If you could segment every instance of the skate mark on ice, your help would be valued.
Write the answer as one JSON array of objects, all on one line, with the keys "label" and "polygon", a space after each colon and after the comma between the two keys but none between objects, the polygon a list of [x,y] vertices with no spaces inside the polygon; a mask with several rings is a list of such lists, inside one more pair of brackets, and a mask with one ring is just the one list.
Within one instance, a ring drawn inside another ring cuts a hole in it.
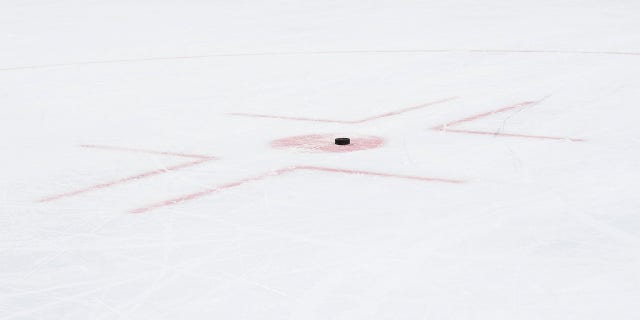
[{"label": "skate mark on ice", "polygon": [[91,60],[75,62],[34,65],[29,65],[6,67],[0,67],[0,71],[8,71],[38,69],[87,65],[114,64],[143,62],[164,61],[172,61],[236,57],[301,56],[307,55],[311,56],[316,55],[347,55],[370,54],[426,54],[449,53],[462,53],[495,54],[505,53],[528,54],[570,54],[585,55],[640,56],[640,52],[626,51],[609,51],[605,50],[601,51],[565,50],[534,50],[484,49],[424,49],[368,50],[345,50],[323,51],[291,51],[269,52],[253,52],[223,53],[183,56],[167,56],[140,58],[136,58],[105,60]]},{"label": "skate mark on ice", "polygon": [[224,184],[216,187],[210,188],[193,193],[162,201],[131,210],[130,213],[142,213],[165,207],[177,205],[189,201],[193,200],[215,193],[240,186],[248,183],[265,179],[269,177],[278,176],[296,171],[305,170],[348,174],[374,176],[388,178],[392,178],[414,180],[429,182],[433,182],[453,184],[460,184],[466,182],[462,180],[443,178],[414,176],[385,173],[357,170],[301,165],[297,166],[288,167],[274,171]]}]

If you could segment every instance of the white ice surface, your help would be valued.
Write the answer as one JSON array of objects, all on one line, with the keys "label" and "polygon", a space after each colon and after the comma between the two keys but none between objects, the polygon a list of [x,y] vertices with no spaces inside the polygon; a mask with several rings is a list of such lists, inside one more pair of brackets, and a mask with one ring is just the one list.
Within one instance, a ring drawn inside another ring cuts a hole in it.
[{"label": "white ice surface", "polygon": [[[0,319],[581,319],[640,319],[640,2],[636,0],[406,1],[168,1],[4,0],[0,2],[0,294]],[[379,136],[386,140],[381,148],[348,153],[314,153],[270,148],[271,140],[314,133]],[[84,148],[86,144],[212,155],[218,159],[202,164],[43,203],[42,198],[177,165],[191,160],[173,156]],[[523,102],[541,100],[538,104],[465,122],[456,129],[586,139],[582,142],[433,131],[434,126]],[[450,102],[358,124],[312,122],[232,116],[233,112],[353,121],[448,97],[458,97]],[[306,170],[277,175],[277,169],[299,165],[465,180],[461,185],[366,175]],[[271,172],[275,174],[189,201],[139,214],[129,213],[133,209]]]}]

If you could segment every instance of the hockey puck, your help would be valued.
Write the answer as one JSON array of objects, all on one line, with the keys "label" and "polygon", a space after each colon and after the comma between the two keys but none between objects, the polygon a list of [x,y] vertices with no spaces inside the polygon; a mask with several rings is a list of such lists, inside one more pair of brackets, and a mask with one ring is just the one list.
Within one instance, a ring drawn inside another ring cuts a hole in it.
[{"label": "hockey puck", "polygon": [[348,138],[335,138],[335,144],[338,145],[349,145],[350,143],[350,139]]}]

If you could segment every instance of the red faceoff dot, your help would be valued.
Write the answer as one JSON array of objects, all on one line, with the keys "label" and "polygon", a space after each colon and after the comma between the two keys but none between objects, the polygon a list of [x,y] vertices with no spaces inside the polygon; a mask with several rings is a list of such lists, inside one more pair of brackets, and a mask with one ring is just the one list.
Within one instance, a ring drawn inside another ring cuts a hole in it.
[{"label": "red faceoff dot", "polygon": [[[378,148],[384,143],[383,138],[372,136],[343,135],[323,134],[314,134],[312,135],[305,135],[281,138],[271,142],[272,147],[280,149],[295,149],[308,152],[328,152],[332,153],[349,152]],[[349,137],[351,141],[349,145],[335,145],[335,138],[339,137]]]}]

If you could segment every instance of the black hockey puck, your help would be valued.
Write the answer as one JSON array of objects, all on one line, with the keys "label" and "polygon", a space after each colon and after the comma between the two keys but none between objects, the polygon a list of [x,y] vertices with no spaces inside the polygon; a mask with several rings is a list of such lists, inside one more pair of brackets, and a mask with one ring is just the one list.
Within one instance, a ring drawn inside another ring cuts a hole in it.
[{"label": "black hockey puck", "polygon": [[335,144],[338,145],[349,145],[350,143],[350,139],[348,138],[336,138],[335,140]]}]

